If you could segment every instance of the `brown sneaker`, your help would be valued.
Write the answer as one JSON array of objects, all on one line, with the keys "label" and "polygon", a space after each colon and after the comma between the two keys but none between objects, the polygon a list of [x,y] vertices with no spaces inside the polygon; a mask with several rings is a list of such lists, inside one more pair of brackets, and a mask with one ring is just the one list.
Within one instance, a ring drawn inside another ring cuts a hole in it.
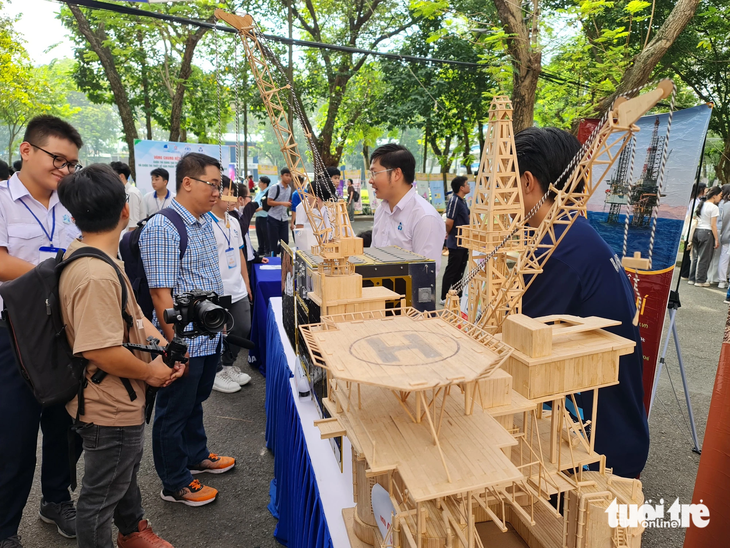
[{"label": "brown sneaker", "polygon": [[193,480],[189,485],[175,492],[163,489],[161,493],[161,498],[166,501],[171,502],[177,502],[196,507],[205,505],[211,503],[216,499],[218,492],[216,489],[203,485],[197,480]]},{"label": "brown sneaker", "polygon": [[213,453],[211,453],[208,458],[204,460],[190,469],[192,475],[208,472],[207,473],[219,474],[223,473],[235,467],[236,461],[234,457],[219,456]]},{"label": "brown sneaker", "polygon": [[138,531],[125,536],[119,533],[117,541],[118,548],[174,548],[170,543],[160,538],[153,532],[148,520],[141,520],[138,525]]}]

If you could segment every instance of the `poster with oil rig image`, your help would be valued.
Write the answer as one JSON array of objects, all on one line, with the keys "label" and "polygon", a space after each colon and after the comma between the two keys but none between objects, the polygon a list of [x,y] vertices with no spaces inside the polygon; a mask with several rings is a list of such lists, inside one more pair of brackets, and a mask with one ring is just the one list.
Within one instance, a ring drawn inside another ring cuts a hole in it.
[{"label": "poster with oil rig image", "polygon": [[[665,269],[675,264],[683,225],[696,175],[711,114],[711,109],[707,104],[674,112],[671,131],[667,140],[668,114],[643,116],[637,124],[641,129],[634,142],[627,145],[610,172],[588,203],[588,218],[592,225],[619,256],[623,256],[625,242],[627,257],[639,251],[644,258],[648,257],[653,224],[652,215],[657,216],[652,257],[652,270]],[[666,152],[667,162],[663,188],[659,191],[662,157]],[[628,230],[625,224],[628,216]],[[593,176],[600,174],[597,169]]]}]

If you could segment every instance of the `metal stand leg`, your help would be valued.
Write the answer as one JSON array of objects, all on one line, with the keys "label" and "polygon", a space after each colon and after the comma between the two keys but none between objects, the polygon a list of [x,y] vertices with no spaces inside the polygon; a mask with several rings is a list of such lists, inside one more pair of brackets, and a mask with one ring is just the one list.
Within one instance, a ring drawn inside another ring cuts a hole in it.
[{"label": "metal stand leg", "polygon": [[701,450],[697,434],[693,410],[688,389],[686,374],[680,345],[677,333],[675,320],[677,309],[669,307],[670,322],[667,336],[664,342],[660,359],[659,359],[652,388],[652,393],[650,402],[649,415],[650,417],[656,395],[658,384],[662,369],[665,364],[665,358],[669,343],[670,336],[674,339],[683,386],[689,418],[689,425],[694,445],[693,452],[700,454]]}]

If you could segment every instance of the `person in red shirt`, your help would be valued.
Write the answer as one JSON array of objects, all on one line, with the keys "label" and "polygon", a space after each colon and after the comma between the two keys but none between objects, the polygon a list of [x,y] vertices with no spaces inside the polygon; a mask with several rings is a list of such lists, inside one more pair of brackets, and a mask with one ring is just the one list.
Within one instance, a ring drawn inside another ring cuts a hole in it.
[{"label": "person in red shirt", "polygon": [[254,187],[253,175],[249,175],[247,181],[249,191],[253,191]]}]

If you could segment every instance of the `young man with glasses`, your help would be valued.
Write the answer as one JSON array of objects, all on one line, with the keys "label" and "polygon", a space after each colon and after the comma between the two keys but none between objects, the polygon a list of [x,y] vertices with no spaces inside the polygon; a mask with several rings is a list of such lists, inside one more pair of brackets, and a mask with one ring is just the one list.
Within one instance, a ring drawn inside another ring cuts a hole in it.
[{"label": "young man with glasses", "polygon": [[[42,500],[39,513],[42,521],[55,524],[61,536],[73,539],[76,535],[76,511],[68,490],[70,479],[68,432],[72,422],[63,405],[41,408],[23,378],[13,356],[8,330],[0,325],[0,416],[6,419],[0,431],[0,548],[16,548],[22,546],[17,533],[22,514],[32,485],[36,461],[38,424],[43,432],[41,475]],[[80,234],[69,212],[59,201],[57,190],[60,180],[81,167],[78,163],[78,153],[83,144],[79,134],[70,124],[51,116],[39,116],[29,122],[19,151],[24,163],[22,170],[0,184],[0,282],[10,281],[28,272],[46,258],[55,257],[59,250],[65,250]]]},{"label": "young man with glasses", "polygon": [[[222,175],[219,161],[200,153],[191,153],[182,157],[176,167],[176,195],[170,206],[185,223],[189,244],[180,260],[180,235],[171,220],[161,214],[152,217],[140,235],[139,244],[155,310],[156,321],[167,340],[173,340],[173,326],[164,322],[163,311],[173,307],[173,296],[196,289],[224,294],[213,223],[207,215],[220,197]],[[218,474],[232,469],[236,462],[234,458],[215,455],[209,450],[203,420],[202,403],[210,396],[220,358],[221,338],[219,334],[212,338],[203,336],[187,340],[189,356],[188,374],[158,393],[153,430],[153,453],[156,470],[163,484],[162,499],[169,502],[177,502],[192,506],[202,506],[215,500],[218,491],[193,479],[192,475],[206,472]]]},{"label": "young man with glasses", "polygon": [[375,213],[372,234],[372,245],[376,247],[397,246],[435,261],[437,278],[439,273],[445,234],[445,227],[442,218],[431,204],[418,194],[413,186],[415,175],[415,158],[404,146],[392,143],[377,148],[371,155],[370,170],[370,182],[376,197],[382,201]]}]

